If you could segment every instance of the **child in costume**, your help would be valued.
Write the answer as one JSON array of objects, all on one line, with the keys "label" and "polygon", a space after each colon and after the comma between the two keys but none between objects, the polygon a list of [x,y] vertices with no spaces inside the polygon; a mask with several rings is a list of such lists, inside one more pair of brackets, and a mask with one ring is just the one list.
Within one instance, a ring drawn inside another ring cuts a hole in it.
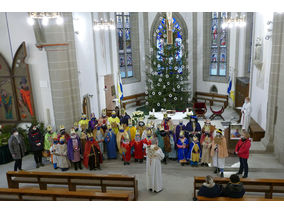
[{"label": "child in costume", "polygon": [[104,154],[104,133],[100,126],[97,125],[95,128],[95,130],[93,132],[95,140],[98,142],[100,149],[103,159],[104,159],[103,152]]},{"label": "child in costume", "polygon": [[59,141],[59,145],[57,147],[57,155],[58,153],[57,160],[57,165],[61,170],[62,171],[67,171],[69,169],[70,165],[70,163],[68,159],[67,152],[67,147],[66,138],[63,136],[62,136]]},{"label": "child in costume", "polygon": [[122,156],[124,163],[124,165],[130,165],[131,155],[131,148],[132,144],[131,144],[129,136],[127,132],[123,132],[121,139],[121,143],[120,147],[121,147]]},{"label": "child in costume", "polygon": [[135,162],[143,163],[144,155],[143,148],[143,144],[144,146],[143,140],[141,140],[140,134],[138,130],[136,133],[135,139],[131,141],[133,142],[132,143],[134,148],[134,156]]},{"label": "child in costume", "polygon": [[197,116],[193,115],[190,115],[190,120],[187,124],[185,128],[186,132],[186,133],[185,137],[186,136],[188,140],[191,140],[194,134],[195,135],[199,138],[200,141],[201,133],[201,127],[198,121]]},{"label": "child in costume", "polygon": [[129,129],[130,135],[130,139],[133,140],[135,138],[136,134],[136,132],[135,121],[130,118],[128,122]]},{"label": "child in costume", "polygon": [[88,120],[86,115],[82,113],[81,120],[80,119],[79,124],[81,131],[83,131],[87,129],[88,129],[89,121],[90,120]]},{"label": "child in costume", "polygon": [[197,136],[195,135],[194,135],[192,140],[189,146],[190,161],[190,165],[193,167],[198,167],[198,164],[201,157],[201,146]]},{"label": "child in costume", "polygon": [[75,169],[76,171],[78,167],[81,169],[82,169],[81,162],[82,149],[82,145],[78,136],[76,133],[74,128],[73,128],[70,130],[71,136],[68,142],[68,156],[69,160],[73,162]]},{"label": "child in costume", "polygon": [[142,138],[142,135],[145,129],[146,129],[145,124],[145,123],[141,117],[141,120],[138,121],[138,124],[136,128],[139,132],[139,133]]},{"label": "child in costume", "polygon": [[120,154],[122,155],[121,144],[122,135],[123,135],[125,131],[122,126],[119,126],[119,131],[116,135],[116,137],[117,147]]},{"label": "child in costume", "polygon": [[184,125],[182,120],[180,120],[178,125],[176,127],[175,131],[176,141],[178,141],[180,137],[180,132],[185,130],[185,125]]},{"label": "child in costume", "polygon": [[120,122],[120,120],[117,116],[116,112],[114,111],[112,111],[111,117],[108,118],[108,121],[110,125],[111,125],[114,132],[116,135],[118,132],[118,126]]},{"label": "child in costume", "polygon": [[44,154],[42,155],[48,159],[46,160],[51,162],[50,153],[50,147],[52,146],[53,142],[53,138],[54,138],[58,135],[54,132],[53,132],[52,128],[49,124],[49,126],[47,126],[47,133],[45,134],[44,141]]},{"label": "child in costume", "polygon": [[129,121],[130,117],[126,112],[125,109],[122,108],[121,110],[120,123],[121,125],[126,124],[127,127],[129,125]]},{"label": "child in costume", "polygon": [[91,119],[88,124],[88,128],[89,128],[93,131],[98,123],[97,119],[96,118],[94,113],[91,113]]},{"label": "child in costume", "polygon": [[211,161],[211,159],[210,152],[213,139],[213,133],[215,129],[215,126],[211,125],[211,121],[209,120],[210,119],[206,120],[203,128],[202,129],[202,133],[200,141],[202,148],[202,153],[201,166],[209,167],[208,166],[210,165],[208,165]]},{"label": "child in costume", "polygon": [[102,162],[102,157],[100,149],[98,142],[94,140],[94,137],[92,132],[90,131],[88,131],[87,136],[87,141],[85,146],[84,157],[84,165],[85,167],[90,169],[91,170],[101,169],[100,165]]},{"label": "child in costume", "polygon": [[184,132],[185,131],[181,131],[180,133],[180,137],[177,143],[178,153],[178,160],[181,165],[184,166],[184,164],[188,163],[189,161],[189,154],[188,150],[189,144],[188,139],[185,137]]},{"label": "child in costume", "polygon": [[[147,131],[146,138],[145,138],[142,140],[144,145],[143,146],[143,154],[145,159],[146,155],[146,147],[152,144],[153,138],[153,132],[151,129]],[[158,142],[158,139],[157,140]]]},{"label": "child in costume", "polygon": [[61,141],[59,140],[64,140],[64,141],[67,145],[68,140],[70,139],[70,135],[65,131],[65,129],[64,125],[60,125],[60,131],[58,135],[58,140]]},{"label": "child in costume", "polygon": [[81,130],[80,132],[79,126],[77,122],[74,122],[73,127],[75,130],[75,131],[79,138],[80,138],[81,134]]},{"label": "child in costume", "polygon": [[50,148],[51,157],[51,161],[53,164],[54,169],[55,169],[59,168],[57,167],[58,157],[57,148],[59,145],[59,141],[57,137],[54,137],[53,140],[53,144]]},{"label": "child in costume", "polygon": [[105,144],[106,144],[107,152],[108,159],[116,159],[117,157],[117,149],[116,136],[114,132],[113,132],[111,127],[109,124],[108,130],[106,136],[104,140]]},{"label": "child in costume", "polygon": [[227,143],[225,138],[222,134],[222,130],[220,129],[219,128],[216,132],[216,135],[212,143],[211,154],[212,159],[213,157],[213,166],[216,168],[214,173],[219,173],[219,170],[221,173],[221,177],[224,177],[224,174],[225,158],[228,157]]},{"label": "child in costume", "polygon": [[103,130],[105,134],[108,128],[107,124],[108,122],[108,117],[106,115],[106,109],[104,109],[102,110],[102,114],[101,116],[98,120],[98,125],[101,126],[101,127]]},{"label": "child in costume", "polygon": [[160,130],[157,131],[156,134],[158,138],[158,145],[162,150],[165,156],[166,157],[164,157],[162,162],[165,164],[167,164],[167,159],[169,155],[170,151],[171,153],[171,148],[170,139],[168,133],[165,131],[163,125],[162,127],[161,125]]}]

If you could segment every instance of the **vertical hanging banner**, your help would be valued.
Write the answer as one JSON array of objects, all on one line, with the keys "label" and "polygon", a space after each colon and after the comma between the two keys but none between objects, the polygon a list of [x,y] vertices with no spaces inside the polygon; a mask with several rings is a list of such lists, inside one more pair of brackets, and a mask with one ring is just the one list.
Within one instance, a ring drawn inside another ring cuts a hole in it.
[{"label": "vertical hanging banner", "polygon": [[19,120],[22,121],[32,121],[35,117],[34,103],[32,93],[32,89],[31,84],[28,64],[25,63],[25,59],[27,55],[25,42],[23,42],[19,47],[15,55],[13,60],[12,71],[12,75],[14,79],[14,86],[16,94],[17,103],[16,103],[19,115]]},{"label": "vertical hanging banner", "polygon": [[11,71],[7,62],[4,57],[0,54],[0,123],[5,122],[14,122],[18,120],[18,118],[16,108],[16,98],[14,89],[13,85],[13,81],[11,75]]}]

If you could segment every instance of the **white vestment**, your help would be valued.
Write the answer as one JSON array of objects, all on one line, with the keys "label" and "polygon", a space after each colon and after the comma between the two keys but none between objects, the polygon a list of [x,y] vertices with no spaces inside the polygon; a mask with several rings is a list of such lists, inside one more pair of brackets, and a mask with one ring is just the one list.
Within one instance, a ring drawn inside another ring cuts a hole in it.
[{"label": "white vestment", "polygon": [[58,155],[57,158],[57,166],[60,168],[69,168],[70,166],[70,162],[67,157],[67,145],[65,144],[61,145],[60,143],[56,148],[56,151]]},{"label": "white vestment", "polygon": [[163,188],[162,170],[161,165],[161,161],[164,157],[164,154],[160,148],[157,149],[159,150],[154,150],[155,145],[151,145],[151,146],[146,148],[146,152],[147,156],[146,161],[146,174],[147,190],[151,189],[154,191],[158,192],[162,190]]},{"label": "white vestment", "polygon": [[241,120],[242,129],[245,129],[247,132],[249,127],[250,121],[251,110],[251,106],[250,102],[248,103],[244,103],[241,110],[242,111],[242,115]]}]

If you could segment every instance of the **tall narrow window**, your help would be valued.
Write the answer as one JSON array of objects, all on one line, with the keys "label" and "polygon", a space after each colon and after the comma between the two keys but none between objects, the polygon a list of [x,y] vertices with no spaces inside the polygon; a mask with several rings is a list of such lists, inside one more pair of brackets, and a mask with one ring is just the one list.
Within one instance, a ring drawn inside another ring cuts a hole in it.
[{"label": "tall narrow window", "polygon": [[211,44],[210,65],[210,75],[213,76],[226,76],[227,72],[227,28],[223,29],[222,27],[223,19],[227,17],[227,13],[225,12],[212,12],[211,19]]},{"label": "tall narrow window", "polygon": [[117,12],[116,15],[116,24],[118,39],[119,64],[121,77],[122,79],[129,78],[130,78],[134,76],[133,69],[132,50],[131,41],[131,32],[130,17],[130,13],[128,12]]}]

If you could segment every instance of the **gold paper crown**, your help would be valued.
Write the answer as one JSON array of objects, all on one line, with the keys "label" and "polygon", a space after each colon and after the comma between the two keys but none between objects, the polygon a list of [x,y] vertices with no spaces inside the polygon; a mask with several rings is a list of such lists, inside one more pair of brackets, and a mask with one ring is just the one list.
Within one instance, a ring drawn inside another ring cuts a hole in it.
[{"label": "gold paper crown", "polygon": [[73,126],[76,127],[78,127],[78,122],[74,122]]},{"label": "gold paper crown", "polygon": [[76,129],[72,128],[71,127],[70,134],[76,134],[75,130]]},{"label": "gold paper crown", "polygon": [[124,129],[122,125],[119,125],[119,130],[120,130]]},{"label": "gold paper crown", "polygon": [[52,129],[52,128],[49,124],[47,127],[47,131],[51,131]]},{"label": "gold paper crown", "polygon": [[87,133],[87,136],[88,138],[93,137],[93,133]]},{"label": "gold paper crown", "polygon": [[136,135],[140,135],[140,133],[137,129],[136,131]]},{"label": "gold paper crown", "polygon": [[184,136],[184,131],[182,131],[184,130],[180,131],[180,136]]},{"label": "gold paper crown", "polygon": [[60,141],[64,141],[65,140],[65,136],[64,135],[60,137]]},{"label": "gold paper crown", "polygon": [[218,133],[222,134],[223,133],[222,129],[218,129],[217,128],[216,133]]},{"label": "gold paper crown", "polygon": [[123,107],[121,110],[122,115],[123,114],[125,113],[125,109]]},{"label": "gold paper crown", "polygon": [[112,128],[111,125],[107,125],[108,130],[109,129]]},{"label": "gold paper crown", "polygon": [[102,110],[102,115],[106,115],[107,110],[105,109]]},{"label": "gold paper crown", "polygon": [[64,125],[60,125],[60,130],[61,130],[65,129]]},{"label": "gold paper crown", "polygon": [[211,120],[210,119],[206,119],[205,123],[207,124],[211,124]]},{"label": "gold paper crown", "polygon": [[84,118],[86,118],[86,114],[84,114],[82,113],[81,119]]},{"label": "gold paper crown", "polygon": [[151,123],[147,123],[147,127],[146,125],[147,128],[152,128],[152,127]]},{"label": "gold paper crown", "polygon": [[163,115],[164,118],[167,118],[168,116],[167,112],[166,114],[165,112]]},{"label": "gold paper crown", "polygon": [[112,115],[116,115],[116,112],[114,111],[112,111]]}]

